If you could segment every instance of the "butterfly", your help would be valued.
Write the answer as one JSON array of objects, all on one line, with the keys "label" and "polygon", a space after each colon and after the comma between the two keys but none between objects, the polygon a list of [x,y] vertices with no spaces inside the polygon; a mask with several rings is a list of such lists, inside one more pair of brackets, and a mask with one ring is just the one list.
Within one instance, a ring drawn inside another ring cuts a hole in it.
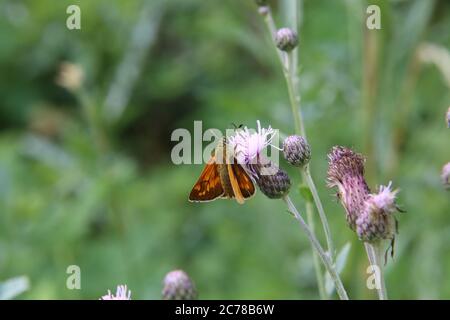
[{"label": "butterfly", "polygon": [[215,149],[210,159],[203,170],[198,180],[193,187],[189,197],[189,201],[194,202],[205,202],[212,201],[218,198],[227,198],[225,199],[235,198],[239,204],[243,204],[245,200],[254,195],[255,191],[254,185],[250,177],[243,168],[232,155],[227,155],[227,147],[226,138],[224,138]]}]

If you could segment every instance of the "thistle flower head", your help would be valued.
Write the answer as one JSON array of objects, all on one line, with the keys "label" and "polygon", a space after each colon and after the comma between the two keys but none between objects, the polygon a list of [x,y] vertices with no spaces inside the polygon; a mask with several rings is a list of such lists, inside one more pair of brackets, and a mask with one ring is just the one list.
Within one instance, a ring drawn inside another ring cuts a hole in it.
[{"label": "thistle flower head", "polygon": [[297,33],[293,30],[289,28],[282,28],[277,31],[277,32],[275,36],[275,41],[276,45],[280,50],[288,52],[293,50],[298,44],[298,40]]},{"label": "thistle flower head", "polygon": [[164,300],[192,300],[197,299],[197,292],[194,284],[187,274],[181,270],[175,270],[168,273],[165,277],[163,282],[164,286],[162,292],[162,296]]},{"label": "thistle flower head", "polygon": [[108,290],[108,294],[101,297],[100,300],[131,300],[131,292],[132,291],[128,290],[126,285],[119,285],[116,290],[116,294],[115,295],[111,294],[111,292],[112,291]]},{"label": "thistle flower head", "polygon": [[253,164],[249,165],[249,170],[252,176],[253,177],[262,193],[271,199],[278,199],[283,197],[288,194],[291,186],[290,178],[286,172],[280,168],[277,167],[268,160],[266,159],[265,161],[261,161],[257,164]]},{"label": "thistle flower head", "polygon": [[369,195],[365,202],[364,209],[358,217],[356,221],[356,231],[360,239],[366,241],[372,241],[384,239],[394,239],[397,229],[395,217],[392,215],[399,210],[396,205],[395,200],[398,190],[392,190],[391,182],[386,186],[380,186],[378,193],[372,194]]},{"label": "thistle flower head", "polygon": [[397,207],[395,203],[395,198],[399,190],[398,189],[392,190],[392,182],[388,182],[390,183],[386,186],[380,186],[377,194],[371,194],[367,202],[371,203],[372,206],[384,214],[390,214],[397,211]]},{"label": "thistle flower head", "polygon": [[306,140],[302,137],[297,135],[291,135],[284,140],[283,147],[283,151],[284,157],[290,164],[294,166],[301,167],[305,166],[310,161],[311,157],[311,150],[309,145]]},{"label": "thistle flower head", "polygon": [[351,229],[356,230],[356,220],[358,216],[364,209],[364,203],[369,195],[370,191],[364,178],[364,157],[348,148],[339,146],[334,146],[328,155],[329,165],[327,175],[328,187],[338,187],[338,197],[346,210],[346,219]]},{"label": "thistle flower head", "polygon": [[257,122],[257,131],[252,133],[247,127],[240,129],[236,130],[235,135],[228,137],[228,144],[234,151],[238,163],[246,165],[257,162],[261,155],[263,150],[270,145],[276,148],[276,147],[272,145],[272,141],[275,136],[277,132],[269,126],[268,128],[262,128],[259,119]]},{"label": "thistle flower head", "polygon": [[443,186],[444,184],[445,189],[450,190],[450,162],[446,164],[445,164],[442,169],[442,175],[441,175]]}]

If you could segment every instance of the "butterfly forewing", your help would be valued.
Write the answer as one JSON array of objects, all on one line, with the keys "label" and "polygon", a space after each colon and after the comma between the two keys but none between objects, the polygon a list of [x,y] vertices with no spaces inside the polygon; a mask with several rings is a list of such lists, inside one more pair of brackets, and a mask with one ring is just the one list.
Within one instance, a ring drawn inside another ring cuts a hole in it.
[{"label": "butterfly forewing", "polygon": [[190,201],[198,202],[202,202],[211,201],[217,198],[222,196],[224,192],[222,186],[220,178],[215,161],[214,155],[207,163],[198,180],[195,184],[189,196]]}]

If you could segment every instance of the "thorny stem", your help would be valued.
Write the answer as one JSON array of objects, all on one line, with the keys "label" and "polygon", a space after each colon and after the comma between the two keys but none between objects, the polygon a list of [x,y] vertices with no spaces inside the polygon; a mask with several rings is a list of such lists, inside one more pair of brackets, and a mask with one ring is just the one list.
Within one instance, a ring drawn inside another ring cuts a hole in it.
[{"label": "thorny stem", "polygon": [[285,196],[283,199],[287,205],[290,212],[294,215],[295,219],[299,222],[300,226],[307,236],[313,247],[320,258],[326,269],[330,275],[335,285],[336,291],[339,296],[341,300],[347,300],[349,299],[345,289],[339,276],[330,258],[326,253],[313,233],[299,213],[295,206],[292,202],[289,196]]},{"label": "thorny stem", "polygon": [[[377,267],[379,271],[379,274],[376,271],[375,275],[379,275],[379,279],[376,281],[379,300],[388,300],[384,277],[382,261],[383,259],[382,248],[382,241],[375,242],[377,243],[372,243],[364,242],[365,247],[368,257],[370,264]],[[378,284],[380,285],[378,288]]]}]

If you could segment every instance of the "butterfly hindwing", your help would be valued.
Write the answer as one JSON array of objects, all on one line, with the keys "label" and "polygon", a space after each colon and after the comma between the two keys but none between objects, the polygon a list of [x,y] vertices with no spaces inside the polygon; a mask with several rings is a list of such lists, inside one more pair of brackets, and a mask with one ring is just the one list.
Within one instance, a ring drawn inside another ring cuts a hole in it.
[{"label": "butterfly hindwing", "polygon": [[253,183],[248,175],[245,171],[242,166],[237,163],[233,163],[228,165],[228,171],[232,188],[237,202],[241,204],[244,203],[244,200],[252,196],[255,192],[255,188]]}]

